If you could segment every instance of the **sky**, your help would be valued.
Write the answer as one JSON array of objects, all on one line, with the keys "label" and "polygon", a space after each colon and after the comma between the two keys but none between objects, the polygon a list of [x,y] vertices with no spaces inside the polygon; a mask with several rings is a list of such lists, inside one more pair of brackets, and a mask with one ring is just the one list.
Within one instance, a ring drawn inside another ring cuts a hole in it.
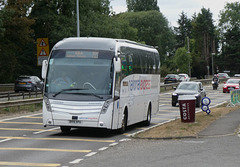
[{"label": "sky", "polygon": [[[225,4],[226,5],[227,1],[228,3],[237,2],[237,0],[158,0],[158,5],[160,9],[160,12],[166,17],[169,22],[171,26],[178,26],[177,21],[180,17],[179,15],[183,12],[190,18],[192,17],[194,13],[199,13],[203,7],[207,9],[209,8],[211,13],[213,14],[213,20],[215,21],[214,25],[218,23],[220,11],[224,9]],[[116,13],[119,13],[127,11],[126,0],[110,0],[111,2],[110,6],[111,5],[113,9]]]}]

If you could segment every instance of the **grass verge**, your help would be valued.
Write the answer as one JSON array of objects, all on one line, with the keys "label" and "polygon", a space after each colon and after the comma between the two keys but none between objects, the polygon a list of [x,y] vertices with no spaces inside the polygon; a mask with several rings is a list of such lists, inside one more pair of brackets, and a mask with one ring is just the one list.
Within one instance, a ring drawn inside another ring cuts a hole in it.
[{"label": "grass verge", "polygon": [[209,115],[204,112],[202,112],[196,113],[195,118],[195,123],[183,123],[182,124],[181,119],[177,119],[168,123],[163,124],[147,130],[143,132],[139,133],[134,136],[134,138],[153,139],[175,138],[188,137],[197,137],[198,133],[205,129],[206,128],[214,121],[222,117],[230,112],[240,109],[240,106],[229,107],[227,103],[223,105],[211,109],[211,113]]},{"label": "grass verge", "polygon": [[1,108],[0,111],[0,117],[3,118],[1,117],[6,117],[14,115],[19,115],[27,113],[33,113],[42,109],[42,103],[38,103],[40,104],[23,105],[24,106],[13,107]]}]

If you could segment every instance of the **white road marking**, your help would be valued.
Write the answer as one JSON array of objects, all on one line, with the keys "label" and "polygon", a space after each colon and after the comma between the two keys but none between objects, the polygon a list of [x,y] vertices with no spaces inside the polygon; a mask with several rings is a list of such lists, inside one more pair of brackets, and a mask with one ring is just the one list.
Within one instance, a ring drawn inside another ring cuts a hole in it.
[{"label": "white road marking", "polygon": [[12,140],[13,139],[3,139],[5,140],[0,140],[0,143]]},{"label": "white road marking", "polygon": [[32,133],[34,134],[38,134],[42,133],[56,130],[61,129],[58,127],[50,129],[49,129],[36,132]]},{"label": "white road marking", "polygon": [[98,153],[96,152],[92,152],[86,155],[85,156],[89,157],[94,155]]},{"label": "white road marking", "polygon": [[0,122],[13,120],[22,118],[26,118],[26,116],[32,117],[31,116],[41,115],[43,113],[39,113],[37,114],[27,115],[23,116],[10,118],[6,119],[0,120]]},{"label": "white road marking", "polygon": [[120,142],[128,141],[132,140],[130,139],[124,138],[126,139],[121,139]]},{"label": "white road marking", "polygon": [[72,164],[76,164],[83,160],[84,159],[77,159],[68,163]]},{"label": "white road marking", "polygon": [[113,144],[109,144],[109,146],[114,146],[118,144],[119,143],[111,143]]},{"label": "white road marking", "polygon": [[108,147],[103,147],[97,150],[102,151],[108,149]]}]

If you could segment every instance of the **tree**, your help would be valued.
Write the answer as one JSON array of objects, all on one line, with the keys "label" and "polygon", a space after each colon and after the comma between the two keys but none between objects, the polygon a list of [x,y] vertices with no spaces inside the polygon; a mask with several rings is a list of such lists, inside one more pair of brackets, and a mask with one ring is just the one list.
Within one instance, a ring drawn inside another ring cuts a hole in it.
[{"label": "tree", "polygon": [[186,37],[191,38],[192,34],[192,30],[191,19],[188,19],[186,14],[183,12],[182,12],[179,19],[178,20],[178,25],[179,25],[178,27],[174,27],[175,32],[176,34],[177,48],[182,47],[186,44],[186,39],[188,38]]},{"label": "tree", "polygon": [[[193,37],[195,42],[194,47],[195,55],[197,56],[201,56],[199,57],[205,61],[202,62],[204,63],[200,65],[203,67],[196,67],[192,70],[199,70],[195,68],[200,68],[205,67],[201,74],[202,77],[207,74],[210,70],[211,64],[211,56],[214,51],[215,51],[214,44],[216,42],[215,39],[215,28],[213,24],[212,14],[209,9],[202,8],[201,11],[193,21],[192,26],[193,24]],[[208,69],[209,71],[206,70]]]},{"label": "tree", "polygon": [[31,0],[24,0],[20,1],[16,0],[7,0],[5,4],[1,4],[4,6],[0,11],[1,18],[2,22],[2,26],[1,30],[3,38],[0,41],[0,48],[1,52],[0,57],[0,76],[2,79],[0,82],[8,83],[14,80],[15,78],[20,72],[24,66],[18,66],[22,63],[21,58],[25,56],[25,47],[27,42],[33,42],[32,37],[33,32],[31,27],[34,23],[34,20],[27,17],[29,10],[28,10],[31,5]]},{"label": "tree", "polygon": [[73,0],[68,1],[68,2],[61,0],[56,0],[52,1],[46,0],[34,0],[34,4],[31,11],[30,15],[30,19],[31,18],[35,19],[35,24],[31,27],[33,28],[35,33],[34,35],[34,39],[41,38],[49,38],[50,48],[58,41],[64,39],[62,38],[70,37],[75,35],[77,31],[76,30],[75,7],[74,9],[75,4]]},{"label": "tree", "polygon": [[183,48],[178,48],[176,51],[174,59],[175,65],[176,63],[176,68],[180,70],[178,71],[181,73],[188,73],[189,71],[189,65],[191,64],[191,60],[190,55],[189,56],[187,49],[186,51],[185,47],[181,47]]},{"label": "tree", "polygon": [[173,55],[174,45],[175,47],[175,41],[173,32],[171,28],[169,28],[167,19],[163,16],[161,12],[155,11],[144,11],[142,12],[131,12],[123,13],[119,15],[119,18],[128,21],[130,26],[137,29],[137,42],[144,42],[144,43],[149,45],[158,47],[158,50],[161,56],[160,56],[162,64],[164,62],[167,55]]},{"label": "tree", "polygon": [[154,10],[159,11],[159,7],[157,5],[157,0],[126,0],[128,11],[129,12],[134,12],[147,11]]},{"label": "tree", "polygon": [[[240,9],[240,2],[235,2],[233,3],[227,3],[224,8],[220,13],[219,27],[221,35],[221,39],[222,47],[221,54],[219,58],[218,65],[222,71],[226,70],[230,70],[232,74],[237,73],[239,73],[240,69],[240,57],[239,59],[240,51],[240,17],[239,13]],[[225,63],[220,63],[223,62]]]}]

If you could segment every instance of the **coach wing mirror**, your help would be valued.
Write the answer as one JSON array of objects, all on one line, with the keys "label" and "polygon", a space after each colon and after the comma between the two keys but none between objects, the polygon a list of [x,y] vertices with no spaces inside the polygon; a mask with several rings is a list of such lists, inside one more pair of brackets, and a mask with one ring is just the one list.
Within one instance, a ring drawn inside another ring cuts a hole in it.
[{"label": "coach wing mirror", "polygon": [[121,59],[118,57],[116,57],[113,59],[114,63],[114,69],[117,73],[121,72]]},{"label": "coach wing mirror", "polygon": [[42,65],[42,79],[46,79],[47,68],[48,62],[47,60],[43,60]]}]

